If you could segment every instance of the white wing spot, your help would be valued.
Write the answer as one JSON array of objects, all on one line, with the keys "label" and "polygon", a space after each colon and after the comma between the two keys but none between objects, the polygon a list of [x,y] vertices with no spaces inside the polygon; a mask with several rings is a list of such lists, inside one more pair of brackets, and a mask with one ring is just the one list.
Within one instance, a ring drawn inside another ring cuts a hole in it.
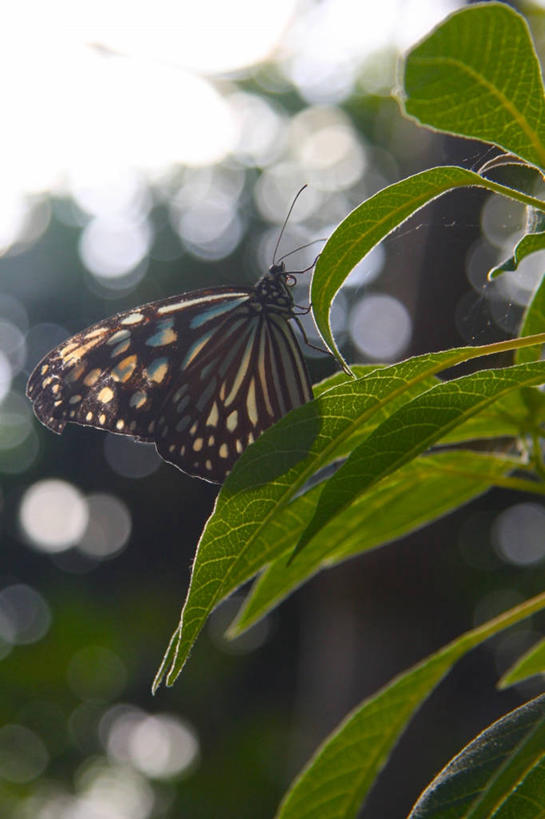
[{"label": "white wing spot", "polygon": [[129,314],[126,318],[121,321],[121,324],[126,325],[130,325],[139,323],[144,320],[145,316],[141,313],[136,312]]},{"label": "white wing spot", "polygon": [[103,327],[98,327],[93,330],[89,331],[85,336],[85,340],[88,340],[94,338],[94,337],[103,335],[107,332],[107,328]]},{"label": "white wing spot", "polygon": [[124,428],[125,424],[125,423],[123,419],[119,419],[116,423],[116,429],[118,429],[120,431]]},{"label": "white wing spot", "polygon": [[207,470],[211,471],[212,469],[212,463],[210,459],[207,459],[205,462],[205,466]]},{"label": "white wing spot", "polygon": [[194,439],[193,446],[193,450],[196,451],[201,451],[203,447],[204,442],[202,437],[201,437]]},{"label": "white wing spot", "polygon": [[113,349],[111,353],[111,357],[114,358],[128,350],[130,346],[130,339],[122,341]]},{"label": "white wing spot", "polygon": [[101,374],[101,370],[99,368],[95,368],[88,373],[84,380],[84,384],[87,386],[93,386],[98,380]]},{"label": "white wing spot", "polygon": [[71,404],[75,404],[79,403],[82,399],[82,395],[81,394],[77,394],[70,397],[69,402]]},{"label": "white wing spot", "polygon": [[219,419],[218,407],[215,401],[208,416],[206,420],[206,425],[216,427]]},{"label": "white wing spot", "polygon": [[106,343],[110,346],[110,345],[114,344],[119,345],[120,342],[130,341],[131,332],[127,329],[123,329],[118,331],[111,336]]},{"label": "white wing spot", "polygon": [[75,366],[74,366],[72,370],[67,374],[67,380],[71,382],[79,379],[86,370],[86,364],[80,364]]},{"label": "white wing spot", "polygon": [[168,371],[168,358],[156,358],[146,367],[148,378],[156,383],[161,383],[164,379]]},{"label": "white wing spot", "polygon": [[145,391],[135,391],[131,396],[129,402],[130,406],[140,410],[145,404],[147,399]]},{"label": "white wing spot", "polygon": [[255,426],[257,422],[258,418],[258,413],[256,400],[255,385],[255,379],[252,377],[249,387],[246,399],[246,405],[249,419],[252,425]]},{"label": "white wing spot", "polygon": [[99,417],[99,421],[101,425],[104,425],[106,421],[106,416],[103,412]]},{"label": "white wing spot", "polygon": [[130,355],[121,361],[112,369],[111,374],[112,378],[116,381],[120,381],[124,384],[130,378],[137,365],[137,355]]},{"label": "white wing spot", "polygon": [[93,414],[90,410],[86,415],[86,421],[91,421],[93,417]]},{"label": "white wing spot", "polygon": [[235,447],[238,454],[241,454],[243,451],[243,445],[240,439],[236,439],[235,443]]},{"label": "white wing spot", "polygon": [[196,420],[189,430],[189,434],[192,436],[194,436],[197,430],[198,426],[198,422]]},{"label": "white wing spot", "polygon": [[229,452],[228,453],[228,448],[226,443],[224,443],[220,446],[219,451],[219,456],[224,459],[228,458]]},{"label": "white wing spot", "polygon": [[114,391],[109,387],[104,387],[98,394],[97,398],[100,402],[104,404],[109,402],[113,399],[114,395]]},{"label": "white wing spot", "polygon": [[235,430],[238,424],[238,410],[233,410],[227,418],[226,423],[227,429],[232,432]]}]

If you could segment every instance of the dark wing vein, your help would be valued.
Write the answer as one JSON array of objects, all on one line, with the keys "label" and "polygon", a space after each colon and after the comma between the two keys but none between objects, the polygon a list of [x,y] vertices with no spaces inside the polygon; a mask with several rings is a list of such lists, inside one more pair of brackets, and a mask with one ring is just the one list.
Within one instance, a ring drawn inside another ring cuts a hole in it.
[{"label": "dark wing vein", "polygon": [[270,312],[248,315],[247,308],[239,308],[230,318],[228,323],[201,348],[193,360],[183,368],[161,410],[156,430],[156,446],[162,457],[188,473],[213,482],[223,482],[240,454],[266,429],[291,409],[304,403],[312,398],[311,385],[303,358],[291,328],[283,315]]}]

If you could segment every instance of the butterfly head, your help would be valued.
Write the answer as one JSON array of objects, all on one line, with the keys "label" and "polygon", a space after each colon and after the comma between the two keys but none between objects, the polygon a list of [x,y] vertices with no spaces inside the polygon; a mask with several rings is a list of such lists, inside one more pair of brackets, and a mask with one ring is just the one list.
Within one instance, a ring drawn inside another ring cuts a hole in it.
[{"label": "butterfly head", "polygon": [[290,273],[286,273],[284,262],[272,264],[268,271],[260,278],[255,287],[254,292],[254,299],[259,307],[269,307],[279,311],[290,313],[293,305],[293,298],[289,288],[294,284]]}]

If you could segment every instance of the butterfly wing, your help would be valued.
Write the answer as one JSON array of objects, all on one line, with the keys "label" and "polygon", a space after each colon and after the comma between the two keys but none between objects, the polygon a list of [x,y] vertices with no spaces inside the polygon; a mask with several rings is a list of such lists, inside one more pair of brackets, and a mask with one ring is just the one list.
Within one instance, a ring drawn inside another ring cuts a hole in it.
[{"label": "butterfly wing", "polygon": [[251,306],[252,289],[216,288],[177,296],[113,316],[68,339],[43,358],[30,377],[26,390],[38,418],[50,429],[60,434],[68,422],[105,429],[149,442],[154,441],[161,456],[184,471],[212,482],[222,482],[245,447],[288,411],[312,398],[312,390],[303,357],[288,321],[290,312],[271,305]]},{"label": "butterfly wing", "polygon": [[140,441],[153,441],[155,423],[166,395],[180,373],[180,364],[187,352],[204,333],[198,318],[206,313],[208,320],[207,332],[220,327],[231,313],[247,301],[251,290],[242,288],[216,288],[176,296],[117,315],[98,323],[70,338],[47,354],[36,367],[28,382],[27,394],[41,423],[60,434],[69,421],[132,436]]},{"label": "butterfly wing", "polygon": [[157,449],[163,458],[190,474],[214,482],[222,483],[242,451],[266,429],[291,409],[304,403],[312,398],[311,386],[304,360],[285,313],[269,310],[253,313],[243,306],[235,310],[219,332],[200,339],[185,355],[178,378],[167,396],[159,415],[155,432]]}]

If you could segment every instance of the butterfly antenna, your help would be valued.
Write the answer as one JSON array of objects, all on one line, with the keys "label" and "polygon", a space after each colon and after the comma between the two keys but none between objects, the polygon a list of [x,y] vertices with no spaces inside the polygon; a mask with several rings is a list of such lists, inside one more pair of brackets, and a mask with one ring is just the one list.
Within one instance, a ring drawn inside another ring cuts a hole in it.
[{"label": "butterfly antenna", "polygon": [[290,207],[287,215],[282,226],[278,239],[276,243],[273,255],[273,264],[276,264],[276,254],[287,224],[297,200],[301,194],[309,185],[305,184],[299,190],[295,196]]},{"label": "butterfly antenna", "polygon": [[323,242],[327,241],[327,238],[320,238],[312,241],[299,247],[283,255],[277,262],[282,262],[286,258],[300,251],[309,247],[318,242]]}]

